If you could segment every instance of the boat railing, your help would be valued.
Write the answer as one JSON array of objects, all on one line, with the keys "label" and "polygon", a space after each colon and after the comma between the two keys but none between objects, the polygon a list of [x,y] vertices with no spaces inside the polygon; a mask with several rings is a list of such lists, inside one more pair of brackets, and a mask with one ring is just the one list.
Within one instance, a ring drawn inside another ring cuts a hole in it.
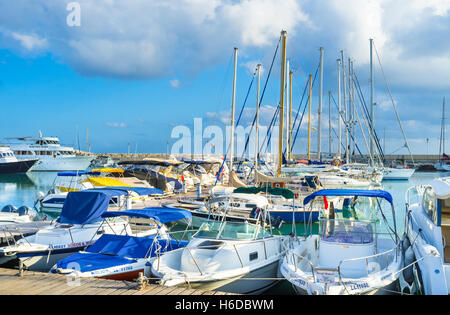
[{"label": "boat railing", "polygon": [[391,262],[397,259],[399,251],[401,251],[401,243],[391,249],[384,252],[372,255],[361,257],[346,259],[342,260],[338,265],[337,271],[339,279],[339,283],[345,287],[347,283],[343,281],[343,274],[342,269],[344,264],[352,262],[364,261],[366,268],[366,275],[368,278],[370,274],[375,273],[380,271],[382,269],[374,268],[370,271],[371,262],[377,263],[377,266],[381,266],[377,262],[381,259],[385,259],[385,268],[387,268]]},{"label": "boat railing", "polygon": [[291,252],[293,264],[294,264],[295,271],[296,273],[298,269],[302,269],[297,265],[299,264],[303,261],[304,261],[308,264],[310,269],[311,269],[311,272],[314,282],[316,282],[316,277],[314,264],[307,258],[301,255],[299,255],[293,252]]}]

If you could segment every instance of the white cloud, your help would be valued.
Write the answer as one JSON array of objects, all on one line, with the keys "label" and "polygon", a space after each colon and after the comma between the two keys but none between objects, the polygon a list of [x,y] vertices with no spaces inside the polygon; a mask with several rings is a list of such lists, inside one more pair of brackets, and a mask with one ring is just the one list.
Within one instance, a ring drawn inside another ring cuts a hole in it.
[{"label": "white cloud", "polygon": [[21,34],[16,32],[12,32],[11,35],[14,39],[20,42],[21,46],[28,50],[38,49],[42,49],[43,48],[47,45],[47,41],[45,38],[41,38],[35,34]]}]

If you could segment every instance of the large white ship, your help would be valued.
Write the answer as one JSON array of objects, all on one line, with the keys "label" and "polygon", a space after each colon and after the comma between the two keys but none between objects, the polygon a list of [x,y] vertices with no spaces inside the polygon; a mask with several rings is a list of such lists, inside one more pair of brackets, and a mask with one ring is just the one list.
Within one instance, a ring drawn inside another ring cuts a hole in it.
[{"label": "large white ship", "polygon": [[16,140],[16,143],[8,143],[11,149],[19,160],[25,160],[39,158],[39,160],[29,171],[71,171],[84,170],[88,168],[95,156],[81,156],[76,154],[75,150],[71,147],[65,147],[60,145],[59,137],[43,137],[41,133],[38,138],[28,137],[6,138],[9,140]]}]

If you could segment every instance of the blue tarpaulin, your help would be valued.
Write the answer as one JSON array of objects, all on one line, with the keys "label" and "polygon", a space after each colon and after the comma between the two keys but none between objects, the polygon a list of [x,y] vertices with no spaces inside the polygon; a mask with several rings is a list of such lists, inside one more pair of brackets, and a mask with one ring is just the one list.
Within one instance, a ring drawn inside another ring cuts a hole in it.
[{"label": "blue tarpaulin", "polygon": [[117,196],[126,195],[127,191],[115,190],[83,190],[85,191],[69,192],[64,203],[58,222],[69,224],[87,224],[97,222],[102,220],[101,216],[108,208],[110,199]]},{"label": "blue tarpaulin", "polygon": [[152,208],[146,208],[137,210],[117,211],[111,211],[105,212],[102,216],[103,218],[112,217],[125,216],[146,218],[150,218],[154,219],[159,222],[164,223],[172,222],[186,218],[191,219],[192,215],[190,211],[182,209],[165,207],[156,207]]},{"label": "blue tarpaulin", "polygon": [[[70,256],[56,263],[58,268],[68,269],[69,264],[75,263],[80,267],[80,271],[85,272],[137,262],[134,259],[151,257],[155,256],[155,250],[160,247],[161,252],[165,252],[187,246],[188,241],[181,241],[162,239],[158,237],[155,241],[155,236],[143,237],[136,237],[125,235],[120,235],[104,234],[92,245],[85,252],[81,252]],[[157,242],[158,246],[155,246]]]},{"label": "blue tarpaulin", "polygon": [[65,172],[61,172],[57,173],[57,176],[65,177],[66,176],[73,176],[90,175],[99,175],[102,173],[98,172],[80,171],[63,171]]},{"label": "blue tarpaulin", "polygon": [[386,191],[380,190],[364,190],[342,189],[325,189],[316,192],[306,197],[303,202],[304,205],[308,204],[312,200],[317,196],[353,196],[372,197],[376,197],[383,198],[393,205],[393,199],[390,193]]}]

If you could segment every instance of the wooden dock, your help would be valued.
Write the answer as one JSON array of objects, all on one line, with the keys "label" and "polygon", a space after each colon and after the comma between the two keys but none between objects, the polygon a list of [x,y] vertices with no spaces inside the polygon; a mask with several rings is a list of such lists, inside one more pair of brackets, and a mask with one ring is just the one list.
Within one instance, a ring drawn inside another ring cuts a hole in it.
[{"label": "wooden dock", "polygon": [[0,295],[229,295],[229,293],[210,291],[205,291],[193,289],[174,287],[166,287],[152,284],[148,284],[145,288],[141,289],[139,283],[109,280],[92,278],[93,279],[80,279],[74,282],[66,276],[46,273],[25,271],[22,277],[18,276],[19,272],[15,269],[0,268]]}]

